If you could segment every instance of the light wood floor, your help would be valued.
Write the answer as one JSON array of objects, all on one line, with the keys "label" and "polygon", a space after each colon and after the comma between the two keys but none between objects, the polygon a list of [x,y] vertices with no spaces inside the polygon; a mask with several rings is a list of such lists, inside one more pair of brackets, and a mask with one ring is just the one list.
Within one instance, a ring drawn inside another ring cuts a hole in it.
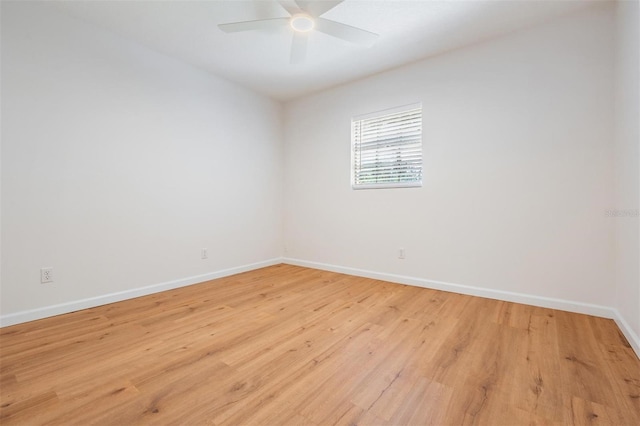
[{"label": "light wood floor", "polygon": [[0,424],[126,425],[144,423],[164,424],[365,425],[486,424],[490,425],[585,424],[640,425],[640,362],[611,320],[395,284],[286,265],[279,265],[172,291],[1,329]]}]

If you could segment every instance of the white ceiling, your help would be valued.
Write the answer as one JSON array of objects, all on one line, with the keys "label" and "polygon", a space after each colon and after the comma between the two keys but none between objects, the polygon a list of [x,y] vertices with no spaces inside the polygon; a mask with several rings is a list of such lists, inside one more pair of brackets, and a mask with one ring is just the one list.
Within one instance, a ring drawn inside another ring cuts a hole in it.
[{"label": "white ceiling", "polygon": [[450,50],[491,38],[593,5],[592,1],[572,1],[562,0],[462,1],[346,0],[322,16],[380,34],[377,42],[370,48],[356,46],[316,31],[309,35],[307,59],[303,64],[293,65],[289,63],[292,30],[285,27],[279,32],[256,31],[237,33],[223,33],[216,25],[221,23],[280,17],[288,17],[287,13],[277,1],[266,0],[254,1],[231,0],[179,1],[74,1],[49,3],[63,12],[92,23],[158,51],[174,57],[279,100],[287,100],[374,74]]}]

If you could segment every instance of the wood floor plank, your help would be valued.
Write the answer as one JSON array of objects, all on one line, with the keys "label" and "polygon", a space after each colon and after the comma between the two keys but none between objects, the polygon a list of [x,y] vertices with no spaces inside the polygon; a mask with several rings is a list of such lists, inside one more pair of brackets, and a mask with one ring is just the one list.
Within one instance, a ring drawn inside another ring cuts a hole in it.
[{"label": "wood floor plank", "polygon": [[119,425],[128,424],[269,425],[557,425],[640,425],[640,362],[613,320],[409,286],[288,265],[277,265],[170,291],[0,329],[0,421],[3,425]]}]

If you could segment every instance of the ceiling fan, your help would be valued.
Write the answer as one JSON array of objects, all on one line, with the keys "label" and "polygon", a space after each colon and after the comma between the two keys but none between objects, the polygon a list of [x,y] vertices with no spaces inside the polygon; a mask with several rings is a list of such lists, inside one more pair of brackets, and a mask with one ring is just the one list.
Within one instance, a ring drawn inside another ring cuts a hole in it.
[{"label": "ceiling fan", "polygon": [[324,0],[320,1],[304,0],[292,0],[290,1],[279,1],[280,5],[289,13],[289,17],[266,19],[220,24],[217,26],[224,32],[235,32],[268,29],[277,29],[288,26],[293,30],[293,35],[290,58],[290,62],[294,64],[302,63],[306,58],[308,35],[315,30],[358,45],[371,46],[379,35],[368,31],[321,17],[325,13],[343,2],[345,0]]}]

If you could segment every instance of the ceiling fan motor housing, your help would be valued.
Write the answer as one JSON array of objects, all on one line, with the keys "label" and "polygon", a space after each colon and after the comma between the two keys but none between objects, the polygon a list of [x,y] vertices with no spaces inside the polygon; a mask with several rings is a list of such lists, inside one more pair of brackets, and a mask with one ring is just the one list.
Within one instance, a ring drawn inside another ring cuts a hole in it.
[{"label": "ceiling fan motor housing", "polygon": [[315,25],[314,19],[310,16],[306,14],[296,14],[291,17],[290,21],[290,25],[292,29],[298,32],[308,32],[314,29]]}]

